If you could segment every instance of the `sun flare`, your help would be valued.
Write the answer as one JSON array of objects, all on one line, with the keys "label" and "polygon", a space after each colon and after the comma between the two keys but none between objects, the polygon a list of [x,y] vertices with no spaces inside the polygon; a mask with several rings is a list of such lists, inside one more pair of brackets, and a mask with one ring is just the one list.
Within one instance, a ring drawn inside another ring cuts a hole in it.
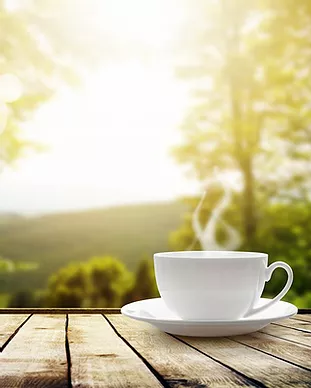
[{"label": "sun flare", "polygon": [[152,46],[162,46],[170,43],[174,38],[178,30],[180,24],[185,16],[181,1],[171,0],[114,0],[107,1],[97,0],[90,11],[93,17],[88,19],[100,30],[108,31],[130,41],[139,41]]},{"label": "sun flare", "polygon": [[[174,163],[169,154],[172,146],[180,138],[178,127],[187,105],[187,89],[174,75],[174,67],[170,50],[178,34],[184,15],[183,1],[169,0],[94,0],[90,1],[74,0],[71,4],[76,6],[67,9],[61,16],[66,25],[66,31],[72,35],[79,33],[84,29],[84,34],[95,34],[99,40],[106,40],[107,45],[117,45],[116,50],[123,55],[104,58],[101,65],[83,73],[82,86],[74,90],[67,88],[60,90],[55,97],[39,109],[33,119],[24,125],[26,136],[48,146],[45,152],[24,160],[17,171],[4,174],[2,180],[6,187],[14,187],[24,194],[19,199],[21,206],[43,207],[56,208],[72,208],[173,198],[182,193],[195,191],[197,186],[188,186],[182,172]],[[34,189],[39,200],[35,203],[29,200]],[[145,51],[151,54],[151,59],[145,61]],[[10,203],[11,197],[8,192],[7,199]]]}]

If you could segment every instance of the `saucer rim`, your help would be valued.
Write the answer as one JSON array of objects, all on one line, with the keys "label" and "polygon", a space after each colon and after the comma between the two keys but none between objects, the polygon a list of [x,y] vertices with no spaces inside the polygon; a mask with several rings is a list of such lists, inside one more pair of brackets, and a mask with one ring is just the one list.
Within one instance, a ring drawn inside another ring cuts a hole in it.
[{"label": "saucer rim", "polygon": [[[247,325],[262,322],[274,322],[295,316],[298,312],[298,308],[293,304],[289,302],[283,301],[278,301],[277,304],[284,304],[289,306],[293,310],[285,314],[274,316],[260,317],[254,318],[250,317],[246,318],[242,318],[234,320],[193,320],[177,319],[173,318],[169,319],[165,319],[149,317],[143,317],[133,314],[126,312],[126,309],[132,305],[136,305],[140,303],[149,301],[160,300],[164,303],[161,297],[151,298],[132,302],[125,305],[121,308],[121,314],[130,318],[142,321],[153,323],[158,323],[170,325],[170,324],[174,325],[178,324],[183,325],[206,325],[210,326],[219,325],[237,325],[235,324]],[[269,301],[273,298],[260,298],[260,300],[264,300]]]}]

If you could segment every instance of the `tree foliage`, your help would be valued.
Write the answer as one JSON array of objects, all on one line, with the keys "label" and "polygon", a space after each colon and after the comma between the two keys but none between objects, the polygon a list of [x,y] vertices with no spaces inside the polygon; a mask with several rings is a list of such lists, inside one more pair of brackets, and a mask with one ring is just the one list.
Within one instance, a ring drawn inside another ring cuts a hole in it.
[{"label": "tree foliage", "polygon": [[[310,247],[309,227],[311,219],[310,191],[311,153],[311,120],[310,107],[311,91],[310,74],[311,52],[311,1],[275,0],[196,1],[196,24],[186,31],[188,38],[185,45],[187,55],[184,64],[178,67],[179,76],[191,82],[193,93],[193,101],[181,127],[183,143],[175,149],[175,156],[180,163],[187,165],[195,176],[204,183],[216,168],[220,171],[238,172],[243,182],[243,190],[234,196],[234,200],[224,215],[224,219],[240,231],[244,239],[241,249],[269,252],[270,260],[284,260],[293,267],[295,276],[294,284],[287,298],[302,307],[310,306]],[[194,238],[191,226],[191,217],[199,198],[187,198],[189,210],[180,229],[171,235],[171,242],[174,249],[187,249]],[[217,191],[209,192],[201,213],[201,221],[205,222],[209,217],[215,204],[224,193]],[[285,275],[278,270],[266,290],[267,295],[276,295],[285,281]],[[218,238],[222,238],[220,227]],[[197,242],[195,248],[201,249]]]},{"label": "tree foliage", "polygon": [[145,299],[152,298],[159,296],[155,278],[153,261],[148,257],[141,259],[138,265],[135,275],[135,280],[132,288],[125,294],[123,299],[123,303],[128,303],[133,301]]},{"label": "tree foliage", "polygon": [[40,307],[42,306],[38,306],[39,300],[32,291],[28,290],[29,291],[19,291],[13,294],[10,298],[8,305],[8,307],[13,308],[19,308],[24,307],[22,308],[35,307]]},{"label": "tree foliage", "polygon": [[132,286],[133,280],[132,275],[120,261],[113,257],[105,256],[103,257],[95,257],[86,262],[82,263],[72,264],[62,268],[56,273],[50,277],[48,289],[46,297],[46,305],[53,307],[119,307],[123,296]]},{"label": "tree foliage", "polygon": [[182,125],[183,143],[175,149],[176,158],[181,163],[187,164],[199,179],[203,181],[210,175],[215,167],[224,170],[239,171],[243,180],[243,189],[240,208],[244,239],[251,247],[254,243],[261,207],[273,199],[291,200],[300,196],[306,197],[310,183],[310,145],[311,133],[309,64],[311,59],[310,42],[311,9],[309,1],[266,1],[224,0],[218,1],[197,1],[196,23],[188,32],[187,57],[192,61],[178,68],[179,75],[193,82],[193,104]]},{"label": "tree foliage", "polygon": [[[47,0],[15,2],[17,6],[12,8],[9,1],[0,0],[0,44],[1,50],[0,57],[1,67],[0,74],[12,74],[20,80],[22,87],[22,96],[15,101],[8,104],[9,115],[4,131],[0,131],[0,169],[23,155],[31,149],[39,149],[39,145],[27,140],[27,136],[22,133],[20,124],[25,120],[30,118],[31,114],[43,103],[50,99],[55,91],[63,84],[77,85],[82,68],[86,66],[90,67],[99,62],[107,45],[103,36],[98,35],[98,31],[90,30],[88,34],[81,34],[84,28],[80,14],[84,10],[76,6],[77,2],[70,0],[53,1]],[[92,6],[93,1],[85,3],[86,7]],[[0,108],[0,117],[3,113]]]}]

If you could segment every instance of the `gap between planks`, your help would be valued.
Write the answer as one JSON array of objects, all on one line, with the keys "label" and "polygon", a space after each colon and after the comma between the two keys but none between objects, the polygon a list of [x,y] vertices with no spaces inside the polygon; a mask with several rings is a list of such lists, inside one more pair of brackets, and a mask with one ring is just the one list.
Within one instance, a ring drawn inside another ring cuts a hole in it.
[{"label": "gap between planks", "polygon": [[[292,335],[295,330],[294,328],[285,326],[277,325],[270,325],[269,327],[275,326],[274,329],[278,330],[273,332],[276,334],[277,332],[282,335],[284,334],[284,328],[286,333]],[[70,368],[70,353],[68,335],[68,327],[71,327],[68,325],[68,321],[66,321],[66,330],[65,330],[68,343],[67,361],[69,360],[67,364],[69,369]],[[24,321],[17,327],[17,330],[15,327],[16,332],[14,332],[12,338],[17,335],[20,328],[27,323],[27,322],[30,318],[30,316],[26,316]],[[176,377],[178,378],[169,380],[169,385],[175,384],[174,381],[177,383],[181,383],[180,378]],[[105,317],[106,319],[115,331],[117,333],[119,333],[115,326],[110,322],[109,317]],[[302,331],[298,329],[295,336],[296,340],[299,334],[300,336],[301,332]],[[118,334],[121,339],[122,340],[126,343],[127,340],[120,334]],[[112,315],[112,319],[120,317],[124,318],[120,315],[114,316]],[[288,341],[294,342],[296,341],[292,341],[285,338],[279,337],[282,339]],[[268,334],[272,337],[276,337],[278,336],[271,334],[267,333],[265,334]],[[153,366],[145,358],[146,362],[153,368]],[[132,348],[137,352],[135,353],[141,354],[134,347]],[[69,377],[70,375],[70,370],[68,369],[67,373]],[[209,356],[204,353],[206,360]],[[80,318],[77,316],[72,316],[75,318]],[[164,386],[168,386],[166,382],[165,382]],[[90,315],[90,317],[94,317],[94,315]],[[14,316],[15,320],[18,316]],[[132,346],[130,341],[128,344]],[[309,338],[311,342],[311,335]],[[241,374],[241,373],[242,372],[238,371],[237,372]],[[260,383],[259,384],[259,386],[263,386]],[[227,367],[228,369],[228,365],[224,365]],[[20,331],[23,332],[24,329]],[[129,325],[132,326],[132,323]],[[1,316],[0,314],[0,318],[1,320]],[[231,386],[235,386],[233,385],[231,384]],[[134,385],[137,386],[137,384]],[[304,334],[306,333],[301,333]]]},{"label": "gap between planks", "polygon": [[272,325],[268,325],[268,326],[258,331],[267,334],[271,336],[287,340],[287,341],[311,347],[311,334],[297,330],[287,327]]},{"label": "gap between planks", "polygon": [[70,350],[69,343],[68,331],[69,321],[69,317],[67,313],[66,317],[65,328],[65,348],[67,364],[67,376],[68,388],[72,388],[71,369],[72,365],[71,360]]},{"label": "gap between planks", "polygon": [[263,387],[264,385],[259,381],[245,375],[240,371],[232,368],[193,348],[170,335],[162,332],[146,323],[132,320],[123,316],[112,316],[105,316],[111,323],[119,335],[145,359],[165,380],[167,387],[201,387],[205,386],[220,387],[228,386],[233,387]]},{"label": "gap between planks", "polygon": [[200,351],[204,354],[212,357],[216,360],[220,360],[225,364],[243,373],[248,377],[261,382],[263,386],[272,388],[279,387],[290,387],[294,386],[303,388],[311,386],[311,376],[310,371],[285,360],[255,348],[233,340],[228,338],[201,338],[173,336],[182,342]]},{"label": "gap between planks", "polygon": [[290,363],[301,368],[311,371],[311,351],[310,347],[300,344],[292,343],[284,339],[276,337],[260,332],[256,332],[247,335],[241,336],[229,337],[229,339],[236,342],[270,355],[274,357]]},{"label": "gap between planks", "polygon": [[4,349],[14,337],[17,333],[28,320],[30,319],[31,315],[0,315],[0,354]]},{"label": "gap between planks", "polygon": [[53,315],[32,315],[23,326],[16,334],[12,340],[0,355],[0,387],[38,387],[68,388],[67,369],[67,363],[65,347],[65,316]]},{"label": "gap between planks", "polygon": [[278,327],[283,327],[292,329],[297,330],[303,332],[310,333],[311,335],[311,322],[298,320],[288,319],[287,319],[277,322],[271,324]]},{"label": "gap between planks", "polygon": [[[274,388],[279,386],[286,387],[291,387],[294,385],[298,387],[306,387],[311,385],[311,375],[307,365],[299,365],[299,363],[310,350],[306,347],[298,347],[300,352],[295,360],[284,360],[284,353],[280,356],[243,344],[227,338],[202,338],[171,336],[175,341],[179,341],[189,348],[198,352],[207,357],[205,362],[210,359],[234,371],[247,378],[250,382],[257,383],[257,386],[265,386]],[[132,322],[128,319],[117,316],[108,317],[121,335],[147,359],[161,374],[163,374],[161,361],[172,367],[174,360],[165,360],[165,350],[168,348],[173,348],[172,352],[179,354],[174,349],[172,344],[167,339],[168,334],[162,333],[148,325],[141,322]],[[159,361],[154,353],[158,352],[160,347]],[[196,381],[196,384],[200,383],[206,384],[206,381]],[[162,337],[162,343],[155,343]],[[184,360],[180,360],[179,365],[184,364]],[[207,385],[213,385],[214,382],[209,381]],[[290,345],[285,342],[288,351]],[[200,377],[204,377],[204,373],[201,372]],[[156,339],[152,343],[152,337]],[[278,343],[283,342],[280,339]]]},{"label": "gap between planks", "polygon": [[123,340],[119,337],[106,319],[101,315],[69,315],[68,320],[67,333],[68,337],[68,351],[70,363],[70,379],[72,387],[110,387],[116,388],[120,387],[159,388],[163,386],[159,380]]},{"label": "gap between planks", "polygon": [[291,318],[292,320],[296,320],[301,321],[310,322],[311,324],[311,314],[299,314],[301,315],[297,315]]}]

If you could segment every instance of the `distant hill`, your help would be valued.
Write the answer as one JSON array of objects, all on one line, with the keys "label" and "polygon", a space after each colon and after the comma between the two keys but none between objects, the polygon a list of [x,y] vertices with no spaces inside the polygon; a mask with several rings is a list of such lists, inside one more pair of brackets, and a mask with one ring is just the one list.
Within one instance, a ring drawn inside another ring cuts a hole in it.
[{"label": "distant hill", "polygon": [[14,221],[23,218],[20,214],[12,212],[4,212],[0,211],[0,225],[2,224],[6,224],[12,221]]},{"label": "distant hill", "polygon": [[111,255],[115,256],[124,262],[130,270],[134,270],[138,261],[145,255],[152,257],[153,252],[168,250],[168,239],[170,232],[174,230],[180,225],[185,209],[184,205],[178,202],[135,205],[68,213],[55,214],[29,218],[10,217],[4,222],[0,222],[0,256],[16,261],[38,262],[39,266],[37,270],[29,272],[19,272],[8,274],[0,274],[0,292],[12,292],[24,289],[35,289],[44,287],[50,274],[70,262],[86,260],[94,255]]}]

